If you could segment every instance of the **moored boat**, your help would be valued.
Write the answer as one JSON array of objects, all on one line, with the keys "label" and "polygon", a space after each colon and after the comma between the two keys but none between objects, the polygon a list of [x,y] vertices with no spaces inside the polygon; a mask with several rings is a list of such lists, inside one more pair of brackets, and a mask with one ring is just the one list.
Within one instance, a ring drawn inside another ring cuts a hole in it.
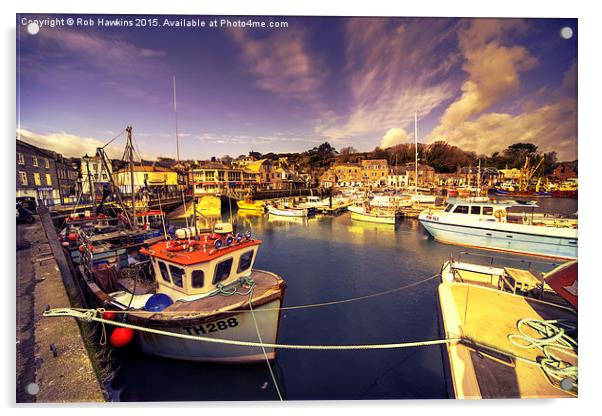
[{"label": "moored boat", "polygon": [[[124,323],[176,334],[195,335],[212,338],[242,341],[276,343],[280,318],[280,307],[284,298],[285,284],[282,278],[270,272],[252,269],[261,241],[252,237],[250,232],[243,234],[233,232],[231,224],[217,224],[214,232],[198,234],[192,237],[159,242],[137,251],[97,260],[94,251],[85,250],[85,260],[80,268],[87,288],[98,305],[115,312]],[[256,362],[275,358],[275,350],[267,347],[264,355],[261,348],[212,343],[141,331],[136,331],[134,342],[145,353],[176,359],[215,362]]]},{"label": "moored boat", "polygon": [[[510,275],[494,274],[490,279],[501,278],[502,288],[488,283],[485,267],[478,269],[467,264],[450,267],[448,263],[442,268],[446,274],[452,270],[453,276],[444,276],[438,290],[440,313],[440,327],[445,338],[458,340],[447,344],[444,353],[445,370],[450,396],[461,399],[500,398],[542,398],[573,397],[578,394],[578,365],[576,301],[561,305],[515,292],[506,280]],[[554,286],[560,282],[568,287],[577,287],[577,262],[569,262],[547,273],[545,278]]]},{"label": "moored boat", "polygon": [[275,206],[270,204],[267,207],[269,214],[274,215],[286,217],[307,217],[309,212],[308,208],[293,208],[282,205]]},{"label": "moored boat", "polygon": [[237,205],[239,210],[259,212],[265,212],[266,205],[264,201],[254,201],[250,199],[244,199],[246,200],[241,200],[237,201]]},{"label": "moored boat", "polygon": [[351,219],[354,220],[368,222],[387,224],[396,224],[396,213],[394,210],[378,208],[368,206],[364,205],[365,206],[351,206],[347,208],[351,213]]},{"label": "moored boat", "polygon": [[[437,212],[426,210],[419,215],[420,222],[436,240],[446,243],[504,251],[566,259],[576,259],[578,242],[577,220],[545,215],[535,215],[534,210],[538,206],[533,203],[520,203],[515,201],[497,202],[477,202],[459,201],[454,203],[448,203],[445,209]],[[531,209],[531,214],[523,212],[513,213],[510,209]]]}]

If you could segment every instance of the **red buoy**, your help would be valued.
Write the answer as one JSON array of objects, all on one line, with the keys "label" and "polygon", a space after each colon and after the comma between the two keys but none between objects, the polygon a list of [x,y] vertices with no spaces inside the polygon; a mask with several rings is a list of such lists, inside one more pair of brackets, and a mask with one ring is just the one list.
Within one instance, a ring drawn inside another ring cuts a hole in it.
[{"label": "red buoy", "polygon": [[76,235],[75,233],[69,233],[68,238],[71,241],[76,241],[77,236]]},{"label": "red buoy", "polygon": [[102,313],[102,318],[108,320],[114,320],[116,316],[116,313],[112,311],[106,311]]},{"label": "red buoy", "polygon": [[133,338],[134,334],[133,330],[129,328],[117,327],[113,332],[110,337],[110,342],[113,347],[120,348],[125,346],[131,342]]}]

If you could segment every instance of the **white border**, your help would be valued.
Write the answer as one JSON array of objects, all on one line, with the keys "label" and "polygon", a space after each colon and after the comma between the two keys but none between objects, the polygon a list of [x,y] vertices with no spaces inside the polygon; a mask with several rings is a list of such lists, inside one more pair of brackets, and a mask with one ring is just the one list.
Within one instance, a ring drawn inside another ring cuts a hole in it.
[{"label": "white border", "polygon": [[[8,272],[2,276],[4,284],[4,331],[1,345],[7,349],[2,353],[3,365],[2,402],[11,413],[19,411],[42,411],[49,415],[77,415],[93,413],[112,414],[164,414],[168,411],[185,413],[189,407],[204,407],[200,411],[247,415],[284,412],[291,415],[304,414],[318,410],[330,413],[339,409],[354,414],[364,413],[374,407],[379,413],[402,414],[406,412],[423,412],[501,415],[518,411],[577,414],[595,403],[600,374],[600,312],[597,305],[602,304],[600,285],[602,278],[595,262],[600,245],[600,221],[597,211],[602,190],[601,176],[596,167],[602,160],[600,141],[601,129],[598,123],[601,93],[600,84],[600,45],[602,21],[594,2],[504,0],[497,2],[463,0],[399,2],[376,0],[361,2],[328,2],[323,0],[285,1],[240,0],[216,1],[168,0],[159,2],[150,0],[126,2],[122,0],[84,1],[73,2],[65,0],[43,1],[21,0],[17,2],[5,2],[1,16],[3,23],[3,91],[7,92],[4,96],[2,113],[5,138],[2,142],[2,153],[5,158],[3,181],[2,217],[5,233],[0,262]],[[14,168],[15,97],[15,17],[16,13],[121,13],[144,14],[295,15],[323,16],[380,15],[400,16],[499,17],[579,17],[579,161],[581,189],[579,200],[580,230],[581,295],[580,326],[581,361],[580,400],[491,401],[475,403],[460,403],[449,401],[327,402],[287,403],[283,406],[277,403],[181,403],[145,404],[143,410],[136,410],[137,405],[79,406],[14,406],[14,322],[14,280],[10,270],[14,270],[14,229],[12,205]],[[4,266],[13,263],[11,268]]]}]

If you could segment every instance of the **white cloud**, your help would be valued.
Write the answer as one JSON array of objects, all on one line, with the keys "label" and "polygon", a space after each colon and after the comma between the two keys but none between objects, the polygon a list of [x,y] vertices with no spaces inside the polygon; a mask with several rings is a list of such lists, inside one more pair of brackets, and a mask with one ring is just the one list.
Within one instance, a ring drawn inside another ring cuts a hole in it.
[{"label": "white cloud", "polygon": [[[56,152],[68,157],[82,157],[86,154],[90,156],[95,154],[97,148],[105,145],[111,139],[100,139],[93,137],[84,137],[64,132],[58,132],[43,134],[33,132],[22,128],[17,130],[17,138],[38,147]],[[110,158],[120,159],[123,154],[123,145],[116,144],[112,144],[104,149]],[[157,155],[150,155],[143,153],[142,158],[153,158]]]},{"label": "white cloud", "polygon": [[330,117],[315,128],[316,132],[335,142],[340,141],[351,142],[358,147],[362,147],[358,140],[372,140],[376,137],[381,137],[390,129],[411,124],[415,110],[423,117],[452,97],[453,81],[445,77],[459,62],[459,58],[449,43],[453,41],[454,26],[448,27],[449,21],[433,19],[428,22],[428,32],[436,35],[425,36],[425,21],[409,20],[402,21],[378,18],[350,19],[346,29],[347,41],[345,70],[350,97],[350,110],[347,115]]},{"label": "white cloud", "polygon": [[387,148],[399,144],[404,143],[408,141],[408,135],[406,131],[402,128],[391,128],[386,132],[381,141],[380,148]]}]

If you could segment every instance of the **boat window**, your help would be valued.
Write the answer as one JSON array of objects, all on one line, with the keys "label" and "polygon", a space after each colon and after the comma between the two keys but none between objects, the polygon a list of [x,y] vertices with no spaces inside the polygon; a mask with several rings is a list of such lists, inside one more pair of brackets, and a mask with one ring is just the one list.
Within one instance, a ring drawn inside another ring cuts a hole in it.
[{"label": "boat window", "polygon": [[480,215],[480,206],[471,206],[470,210],[470,214],[476,215]]},{"label": "boat window", "polygon": [[446,212],[450,212],[454,206],[453,204],[448,204],[445,209],[444,211]]},{"label": "boat window", "polygon": [[492,215],[493,213],[493,207],[489,207],[485,206],[487,207],[483,207],[483,210],[482,215]]},{"label": "boat window", "polygon": [[469,206],[459,205],[455,207],[454,213],[464,214],[468,214],[469,210]]},{"label": "boat window", "polygon": [[192,273],[192,278],[191,282],[193,288],[200,288],[204,286],[204,272],[201,270],[193,270]]},{"label": "boat window", "polygon": [[169,268],[173,282],[176,286],[183,287],[183,281],[184,269],[170,264]]},{"label": "boat window", "polygon": [[163,279],[164,280],[171,283],[170,277],[166,266],[164,262],[160,261],[158,262],[160,271]]},{"label": "boat window", "polygon": [[253,257],[253,251],[251,250],[241,255],[238,266],[237,273],[240,273],[245,271],[249,269],[251,266],[252,261]]},{"label": "boat window", "polygon": [[231,258],[221,262],[216,266],[216,270],[215,275],[213,281],[214,284],[218,283],[228,278],[230,274],[232,267],[233,262],[233,258]]}]

